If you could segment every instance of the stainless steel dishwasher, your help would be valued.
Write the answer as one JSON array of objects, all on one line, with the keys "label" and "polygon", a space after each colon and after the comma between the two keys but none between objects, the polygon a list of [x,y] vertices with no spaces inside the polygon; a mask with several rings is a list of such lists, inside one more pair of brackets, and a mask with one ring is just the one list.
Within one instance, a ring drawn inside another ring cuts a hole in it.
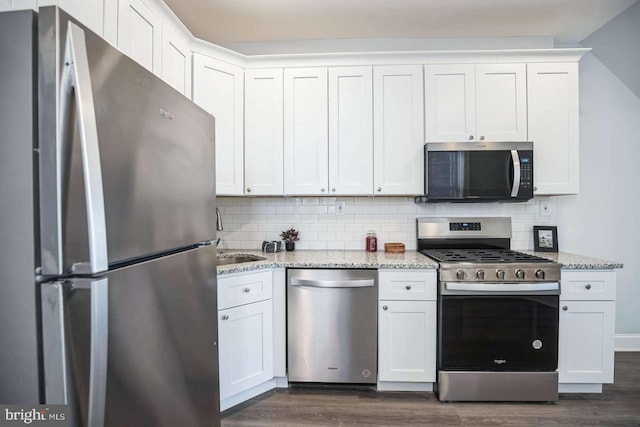
[{"label": "stainless steel dishwasher", "polygon": [[288,269],[288,378],[290,382],[371,384],[376,382],[377,370],[377,301],[378,277],[377,270],[351,269],[346,270],[334,269]]}]

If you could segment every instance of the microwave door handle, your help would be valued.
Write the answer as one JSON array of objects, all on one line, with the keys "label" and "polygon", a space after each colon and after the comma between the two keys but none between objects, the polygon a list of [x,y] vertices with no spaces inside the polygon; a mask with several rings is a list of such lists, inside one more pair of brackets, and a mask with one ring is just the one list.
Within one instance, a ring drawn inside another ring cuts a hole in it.
[{"label": "microwave door handle", "polygon": [[517,197],[519,192],[521,177],[521,172],[520,159],[519,154],[517,150],[511,150],[511,155],[513,163],[513,185],[511,191],[511,197]]}]

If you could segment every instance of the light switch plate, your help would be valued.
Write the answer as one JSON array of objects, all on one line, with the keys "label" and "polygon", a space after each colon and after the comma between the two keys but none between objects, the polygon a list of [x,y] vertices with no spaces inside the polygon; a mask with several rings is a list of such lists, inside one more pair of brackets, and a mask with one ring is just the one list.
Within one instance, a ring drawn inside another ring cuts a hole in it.
[{"label": "light switch plate", "polygon": [[553,204],[550,200],[545,200],[540,202],[540,216],[545,217],[552,217],[554,213]]},{"label": "light switch plate", "polygon": [[336,201],[335,208],[335,214],[338,215],[344,215],[345,213],[346,206],[346,202],[344,201]]}]

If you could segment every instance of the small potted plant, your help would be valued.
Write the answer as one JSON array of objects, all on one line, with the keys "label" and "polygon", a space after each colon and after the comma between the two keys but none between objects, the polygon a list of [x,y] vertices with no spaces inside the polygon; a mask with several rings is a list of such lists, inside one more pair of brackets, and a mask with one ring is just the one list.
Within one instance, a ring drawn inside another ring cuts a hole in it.
[{"label": "small potted plant", "polygon": [[299,241],[299,232],[293,228],[289,229],[282,232],[281,232],[280,236],[285,243],[285,247],[286,251],[293,251],[295,248],[295,241]]}]

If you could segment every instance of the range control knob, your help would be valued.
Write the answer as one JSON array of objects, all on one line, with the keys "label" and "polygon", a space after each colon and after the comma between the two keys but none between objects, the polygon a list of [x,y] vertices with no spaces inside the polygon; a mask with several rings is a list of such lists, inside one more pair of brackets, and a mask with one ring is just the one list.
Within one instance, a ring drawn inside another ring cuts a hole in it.
[{"label": "range control knob", "polygon": [[535,277],[539,279],[544,279],[545,277],[545,271],[540,269],[537,269],[535,273]]},{"label": "range control knob", "polygon": [[476,275],[477,279],[482,280],[486,279],[485,278],[485,271],[480,269],[476,271]]},{"label": "range control knob", "polygon": [[503,270],[499,269],[496,272],[496,277],[501,280],[504,280],[505,278],[505,272]]},{"label": "range control knob", "polygon": [[521,269],[518,269],[516,272],[516,277],[519,279],[524,279],[525,277],[525,271]]},{"label": "range control knob", "polygon": [[461,280],[465,279],[466,277],[466,272],[462,270],[457,270],[456,275],[457,278]]}]

